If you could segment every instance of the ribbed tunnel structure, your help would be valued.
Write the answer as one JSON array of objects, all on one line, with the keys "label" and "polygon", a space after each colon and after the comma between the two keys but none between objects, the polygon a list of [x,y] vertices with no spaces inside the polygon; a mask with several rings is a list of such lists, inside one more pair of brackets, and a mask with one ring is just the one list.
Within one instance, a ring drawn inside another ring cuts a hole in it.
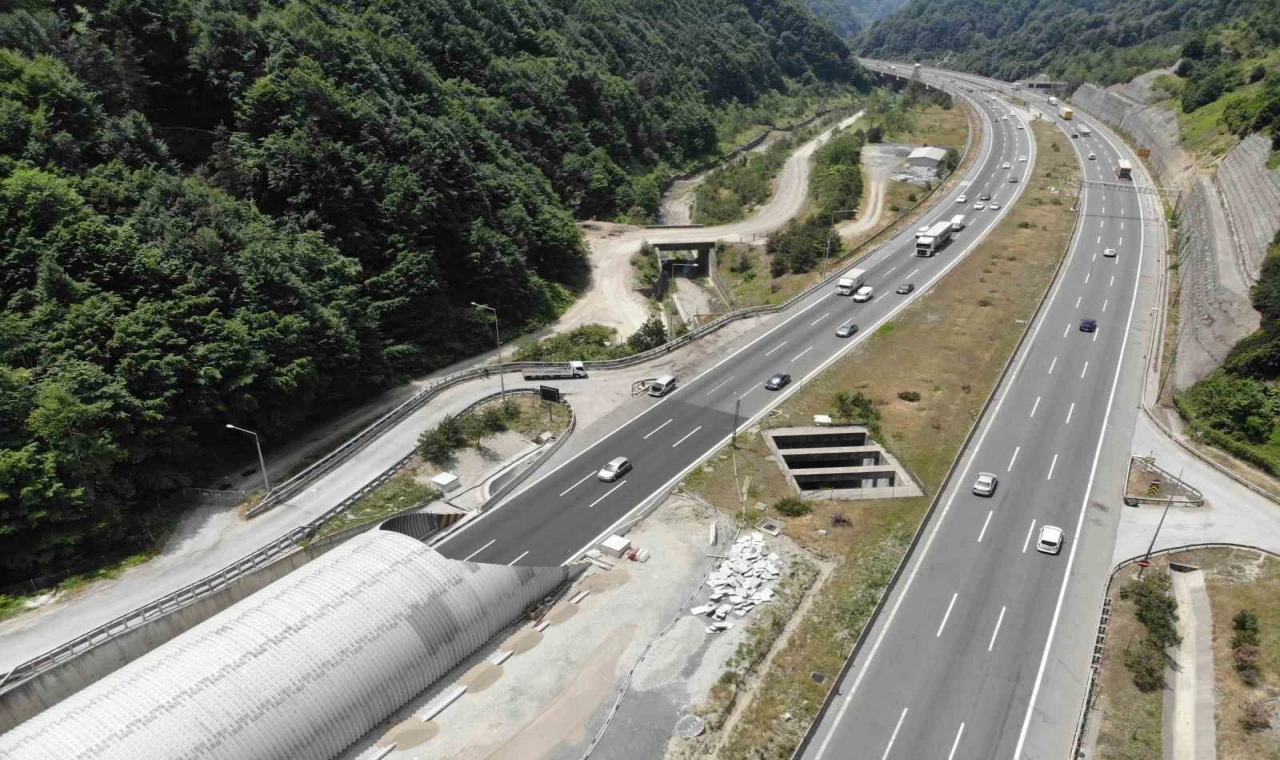
[{"label": "ribbed tunnel structure", "polygon": [[214,758],[231,760],[333,758],[501,631],[530,606],[569,579],[569,568],[508,567],[451,561],[416,539],[389,526],[356,537],[47,710],[0,737],[0,758],[31,760]]}]

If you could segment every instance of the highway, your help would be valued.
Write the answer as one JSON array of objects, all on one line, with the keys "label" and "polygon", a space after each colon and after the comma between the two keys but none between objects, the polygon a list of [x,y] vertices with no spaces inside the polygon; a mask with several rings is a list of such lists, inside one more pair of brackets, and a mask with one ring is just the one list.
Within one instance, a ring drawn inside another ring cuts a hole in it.
[{"label": "highway", "polygon": [[[661,495],[728,440],[733,428],[743,429],[842,355],[944,276],[1004,215],[1026,182],[1009,182],[1011,175],[1023,180],[1036,159],[1030,131],[1016,128],[1020,121],[992,103],[979,101],[985,139],[968,176],[925,215],[918,226],[964,213],[972,223],[934,257],[916,257],[912,230],[896,236],[860,264],[877,294],[870,302],[860,304],[834,294],[834,285],[817,291],[778,316],[765,332],[745,337],[742,345],[695,378],[680,378],[681,387],[603,437],[580,454],[532,482],[504,504],[488,512],[437,546],[448,557],[494,563],[551,564],[572,561],[612,532],[622,522]],[[616,455],[632,460],[635,469],[614,483],[599,482],[594,473]],[[778,372],[788,372],[795,381],[780,393],[763,389],[765,379]],[[975,211],[971,206],[981,192],[988,192],[1004,204],[1000,210]],[[861,330],[849,340],[836,337],[835,328],[852,317]],[[908,297],[894,294],[897,285],[911,282],[917,289]],[[969,196],[965,204],[955,202],[961,194]]]},{"label": "highway", "polygon": [[[1085,185],[1078,238],[1024,346],[932,520],[895,595],[840,685],[841,694],[823,715],[803,756],[807,758],[945,758],[949,760],[1067,756],[1069,745],[1058,743],[1054,754],[1027,751],[1033,705],[1040,690],[1087,507],[1091,499],[1105,439],[1120,432],[1111,417],[1118,404],[1134,405],[1132,399],[1116,400],[1122,368],[1146,348],[1133,335],[1142,269],[1149,200],[1117,182],[1115,164],[1127,151],[1095,127],[1093,137],[1068,140],[1078,150],[1086,179],[1105,184]],[[1045,525],[1059,526],[1066,534],[1063,552],[1055,557],[1035,551],[1037,532]],[[991,498],[970,492],[978,472],[997,474],[1000,486]],[[1097,319],[1097,332],[1079,330],[1084,318]],[[954,80],[991,86],[990,80],[967,77]],[[1118,251],[1114,258],[1103,255],[1108,247]],[[1094,618],[1079,624],[1092,630]],[[1057,716],[1070,724],[1076,715]]]}]

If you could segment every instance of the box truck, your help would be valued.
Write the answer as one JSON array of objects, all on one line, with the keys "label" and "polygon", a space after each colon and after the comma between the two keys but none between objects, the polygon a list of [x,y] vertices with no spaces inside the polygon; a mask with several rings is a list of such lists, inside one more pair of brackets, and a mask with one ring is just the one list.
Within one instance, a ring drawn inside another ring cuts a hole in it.
[{"label": "box truck", "polygon": [[1082,136],[1087,137],[1091,136],[1091,130],[1086,124],[1080,123],[1078,127],[1078,131]]},{"label": "box truck", "polygon": [[587,374],[583,362],[579,361],[572,361],[566,363],[533,369],[525,370],[523,376],[526,381],[561,379],[586,378]]},{"label": "box truck", "polygon": [[1067,120],[1072,120],[1074,115],[1073,109],[1069,107],[1064,106],[1060,108],[1060,115],[1062,119]]},{"label": "box truck", "polygon": [[952,221],[940,221],[930,228],[929,233],[916,239],[916,256],[931,257],[950,240],[952,233]]},{"label": "box truck", "polygon": [[1117,162],[1117,175],[1119,179],[1126,180],[1132,179],[1132,166],[1130,162],[1122,159]]},{"label": "box truck", "polygon": [[863,285],[865,274],[865,270],[856,268],[851,270],[844,276],[839,278],[837,281],[836,291],[837,295],[852,295],[857,289]]},{"label": "box truck", "polygon": [[953,217],[950,223],[951,232],[959,232],[965,228],[965,215],[961,214]]}]

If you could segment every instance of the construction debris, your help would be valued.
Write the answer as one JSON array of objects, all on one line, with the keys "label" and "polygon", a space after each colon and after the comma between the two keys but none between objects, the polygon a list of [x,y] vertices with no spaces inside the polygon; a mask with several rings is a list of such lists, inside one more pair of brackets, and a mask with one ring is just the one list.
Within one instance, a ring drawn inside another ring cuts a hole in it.
[{"label": "construction debris", "polygon": [[693,607],[689,612],[696,616],[710,616],[715,622],[706,627],[707,633],[717,633],[731,628],[733,624],[724,620],[731,614],[740,618],[745,617],[755,606],[771,601],[774,595],[773,585],[780,576],[783,563],[776,553],[764,553],[764,534],[754,530],[750,535],[742,535],[734,542],[726,559],[706,578],[706,584],[711,588],[710,603]]}]

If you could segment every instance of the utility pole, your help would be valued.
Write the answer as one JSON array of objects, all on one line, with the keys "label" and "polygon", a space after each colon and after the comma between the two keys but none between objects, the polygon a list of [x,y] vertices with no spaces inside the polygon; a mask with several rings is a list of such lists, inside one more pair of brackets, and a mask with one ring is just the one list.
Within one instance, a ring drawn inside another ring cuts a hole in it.
[{"label": "utility pole", "polygon": [[266,495],[269,495],[272,490],[267,471],[264,458],[260,444],[260,439],[256,432],[227,423],[226,428],[235,430],[246,433],[253,436],[260,464],[260,468],[266,490]]},{"label": "utility pole", "polygon": [[471,302],[471,305],[476,308],[493,312],[494,318],[495,338],[498,355],[499,372],[501,392],[501,397],[505,400],[505,381],[503,368],[501,342],[500,339],[498,314],[495,308],[475,302]]},{"label": "utility pole", "polygon": [[821,280],[826,280],[827,265],[832,241],[832,233],[834,230],[834,219],[837,214],[856,213],[858,209],[854,208],[835,211],[831,212],[823,260]]},{"label": "utility pole", "polygon": [[[1143,560],[1142,566],[1139,571],[1139,578],[1142,572],[1149,564],[1149,560],[1159,533],[1173,500],[1173,491],[1171,491],[1147,550]],[[1180,472],[1174,484],[1175,489],[1182,483],[1181,478],[1186,469],[1184,468]]]},{"label": "utility pole", "polygon": [[737,447],[736,434],[737,434],[741,397],[738,397],[735,401],[733,424],[731,431],[731,445],[735,450]]}]

